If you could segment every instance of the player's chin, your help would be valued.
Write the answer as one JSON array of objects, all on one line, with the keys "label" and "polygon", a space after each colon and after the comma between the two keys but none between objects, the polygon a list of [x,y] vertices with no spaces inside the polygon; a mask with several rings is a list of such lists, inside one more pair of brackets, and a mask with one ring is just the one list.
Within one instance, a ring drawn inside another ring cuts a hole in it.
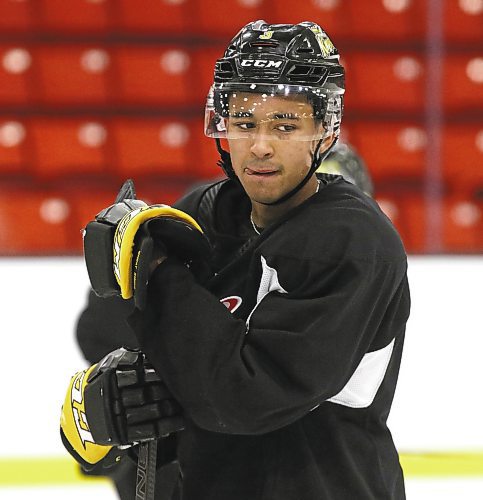
[{"label": "player's chin", "polygon": [[270,197],[272,195],[276,196],[278,191],[282,188],[282,177],[278,171],[270,174],[250,175],[245,174],[241,180],[248,194],[252,193]]},{"label": "player's chin", "polygon": [[262,204],[271,204],[275,202],[282,197],[284,193],[282,191],[278,190],[254,189],[250,189],[252,190],[247,190],[247,194],[252,201]]}]

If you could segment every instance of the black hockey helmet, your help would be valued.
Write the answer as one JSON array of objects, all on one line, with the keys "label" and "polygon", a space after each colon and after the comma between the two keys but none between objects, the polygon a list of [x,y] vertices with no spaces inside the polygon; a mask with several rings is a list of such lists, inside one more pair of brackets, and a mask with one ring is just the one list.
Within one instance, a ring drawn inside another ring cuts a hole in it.
[{"label": "black hockey helmet", "polygon": [[[334,133],[336,138],[332,145],[336,142],[339,132],[343,108],[343,95],[345,91],[344,69],[339,62],[339,53],[326,33],[319,25],[307,21],[297,24],[279,24],[271,25],[262,20],[258,20],[243,27],[230,43],[223,56],[216,63],[214,73],[214,82],[208,95],[205,112],[205,135],[215,138],[221,157],[220,165],[229,178],[235,177],[229,153],[221,148],[220,138],[230,138],[227,128],[226,118],[230,117],[230,99],[238,93],[258,94],[264,100],[274,96],[305,98],[314,110],[309,118],[320,121],[323,134],[309,139],[319,139],[310,170],[305,179],[295,189],[276,202],[284,201],[295,193],[308,181],[323,159],[319,152],[320,145],[325,137]],[[329,148],[324,154],[328,154]]]},{"label": "black hockey helmet", "polygon": [[356,185],[365,193],[372,197],[374,193],[374,188],[371,176],[363,159],[351,145],[343,142],[339,142],[326,157],[317,170],[317,172],[342,175],[348,181]]}]

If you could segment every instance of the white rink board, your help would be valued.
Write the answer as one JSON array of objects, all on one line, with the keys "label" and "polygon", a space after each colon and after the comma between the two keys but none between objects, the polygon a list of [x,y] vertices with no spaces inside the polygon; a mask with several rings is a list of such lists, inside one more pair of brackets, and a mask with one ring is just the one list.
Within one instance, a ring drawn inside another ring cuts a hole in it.
[{"label": "white rink board", "polygon": [[89,282],[82,258],[6,258],[0,259],[0,274],[3,283],[0,300],[3,309],[2,326],[3,353],[2,374],[0,381],[0,399],[2,409],[11,409],[0,413],[0,456],[66,456],[59,434],[59,424],[60,410],[70,378],[77,371],[87,366],[75,343],[74,331],[76,319],[86,299]]},{"label": "white rink board", "polygon": [[483,256],[463,257],[413,257],[409,259],[409,276],[412,300],[411,314],[408,324],[403,358],[397,390],[389,422],[397,447],[404,451],[483,450],[483,399],[480,394],[483,378]]},{"label": "white rink board", "polygon": [[[483,304],[482,299],[483,261],[482,257],[411,257],[409,270],[413,304],[400,378],[390,422],[395,441],[400,451],[483,450],[483,398],[479,397],[483,375]],[[86,366],[75,344],[74,335],[75,322],[87,296],[88,280],[82,258],[4,258],[0,260],[2,318],[2,339],[3,343],[0,384],[0,457],[25,456],[67,456],[60,441],[58,427],[60,408],[70,376]]]}]

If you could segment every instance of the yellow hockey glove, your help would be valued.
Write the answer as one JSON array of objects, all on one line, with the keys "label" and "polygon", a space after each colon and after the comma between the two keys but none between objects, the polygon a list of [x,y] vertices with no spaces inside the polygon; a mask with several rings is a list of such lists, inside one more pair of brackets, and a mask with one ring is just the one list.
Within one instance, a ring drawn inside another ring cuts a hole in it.
[{"label": "yellow hockey glove", "polygon": [[61,434],[64,444],[68,450],[87,471],[101,462],[114,463],[119,460],[122,453],[116,446],[125,446],[166,436],[184,428],[181,406],[176,402],[145,357],[140,351],[121,348],[110,353],[97,364],[75,375],[70,382],[61,415]]},{"label": "yellow hockey glove", "polygon": [[110,446],[99,445],[94,442],[86,417],[84,392],[87,382],[88,376],[95,367],[95,365],[88,369],[77,373],[72,378],[69,385],[61,413],[61,437],[65,447],[76,460],[82,465],[85,470],[90,470],[98,465],[100,462],[105,460],[114,463],[120,459],[121,452]]}]

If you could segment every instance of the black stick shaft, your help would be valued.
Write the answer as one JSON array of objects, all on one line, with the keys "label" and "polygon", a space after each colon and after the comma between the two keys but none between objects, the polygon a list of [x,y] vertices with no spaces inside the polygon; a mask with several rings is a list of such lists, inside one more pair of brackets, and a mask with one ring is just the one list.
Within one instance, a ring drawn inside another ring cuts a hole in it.
[{"label": "black stick shaft", "polygon": [[156,468],[157,442],[154,440],[139,444],[139,450],[137,474],[136,489],[136,500],[154,500]]}]

